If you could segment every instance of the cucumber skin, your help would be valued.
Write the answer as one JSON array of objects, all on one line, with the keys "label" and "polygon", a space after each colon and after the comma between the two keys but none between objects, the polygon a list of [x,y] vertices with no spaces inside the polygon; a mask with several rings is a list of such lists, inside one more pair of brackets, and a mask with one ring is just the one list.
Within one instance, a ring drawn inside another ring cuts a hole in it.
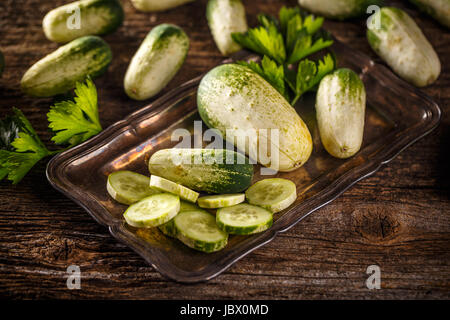
[{"label": "cucumber skin", "polygon": [[5,64],[4,56],[2,52],[0,50],[0,77],[1,77],[4,70]]},{"label": "cucumber skin", "polygon": [[442,25],[450,29],[450,1],[446,0],[408,0],[412,3],[418,7],[422,11],[433,17],[435,19]]},{"label": "cucumber skin", "polygon": [[[49,97],[65,93],[75,87],[76,82],[85,80],[88,75],[94,78],[99,76],[105,72],[112,59],[112,53],[108,44],[103,40],[96,36],[86,36],[75,40],[59,48],[34,64],[24,75],[21,81],[21,87],[23,92],[31,96],[42,97]],[[73,72],[76,67],[78,69]]]},{"label": "cucumber skin", "polygon": [[196,0],[131,0],[132,3],[135,8],[141,11],[148,12],[155,12],[168,10],[187,3],[195,1]]},{"label": "cucumber skin", "polygon": [[[129,64],[124,80],[124,88],[127,95],[131,98],[137,100],[144,100],[153,97],[161,91],[175,75],[184,63],[189,49],[189,39],[185,32],[176,25],[168,24],[161,24],[151,30],[144,40]],[[169,60],[176,55],[173,51],[179,51],[180,55],[175,57],[175,60]],[[164,70],[158,70],[161,66]]]},{"label": "cucumber skin", "polygon": [[[83,36],[90,35],[104,35],[113,32],[123,23],[124,17],[124,12],[121,4],[119,0],[81,0],[59,7],[48,12],[43,21],[43,29],[46,36],[49,40],[61,43],[66,43]],[[71,29],[67,28],[67,19],[75,13],[73,12],[76,8],[80,8],[80,14],[81,18],[80,29]],[[102,16],[98,15],[102,12]]]},{"label": "cucumber skin", "polygon": [[[152,155],[149,162],[149,170],[152,174],[157,175],[185,186],[193,190],[211,193],[235,193],[240,192],[246,189],[250,186],[253,176],[253,166],[245,156],[234,151],[222,149],[163,149]],[[183,157],[192,160],[192,157],[201,155],[205,161],[211,160],[217,158],[217,152],[222,153],[223,164],[185,164],[177,165],[174,161],[174,155],[181,153]],[[246,164],[227,164],[226,159],[234,159],[236,163],[240,158]]]},{"label": "cucumber skin", "polygon": [[249,235],[259,233],[267,230],[272,227],[273,223],[273,219],[272,219],[266,223],[257,226],[241,227],[235,227],[226,225],[221,222],[218,215],[220,209],[219,209],[216,216],[216,222],[219,228],[225,232],[230,234],[237,235]]},{"label": "cucumber skin", "polygon": [[399,8],[389,7],[383,7],[373,19],[379,19],[381,28],[377,29],[375,28],[367,30],[367,38],[369,43],[372,48],[393,70],[398,75],[405,80],[418,87],[424,87],[434,82],[439,77],[441,70],[441,64],[439,58],[431,44],[428,41],[418,26],[408,14]]},{"label": "cucumber skin", "polygon": [[332,156],[344,159],[352,156],[359,151],[363,140],[366,100],[366,94],[364,85],[357,74],[349,69],[339,69],[327,76],[320,83],[316,98],[316,113],[318,126],[321,140],[324,147]]},{"label": "cucumber skin", "polygon": [[207,5],[206,14],[209,26],[214,39],[217,46],[222,55],[227,56],[232,54],[242,49],[240,45],[233,41],[231,34],[234,32],[246,32],[248,28],[245,13],[245,8],[241,1],[242,0],[209,0]]},{"label": "cucumber skin", "polygon": [[[366,13],[367,7],[371,5],[375,5],[382,6],[383,2],[382,0],[299,0],[299,5],[305,9],[315,14],[328,18],[340,20],[362,16]],[[334,6],[334,9],[330,9]]]},{"label": "cucumber skin", "polygon": [[[177,237],[177,230],[174,224],[174,218],[172,219],[166,223],[159,226],[158,227],[161,232],[166,235],[170,237],[175,238]],[[180,203],[180,209],[179,213],[186,211],[203,211],[201,208],[194,204],[181,200]],[[205,211],[205,213],[209,213],[207,212]]]},{"label": "cucumber skin", "polygon": [[[226,64],[214,68],[205,75],[200,84],[197,95],[197,101],[199,113],[205,124],[210,128],[215,128],[226,138],[226,129],[255,129],[258,133],[260,129],[279,129],[279,145],[271,145],[270,147],[279,152],[279,167],[274,169],[284,172],[292,171],[300,167],[309,159],[313,147],[311,135],[306,125],[294,109],[285,99],[282,95],[260,76],[247,67],[235,64]],[[269,154],[263,150],[259,150],[263,153]]]}]

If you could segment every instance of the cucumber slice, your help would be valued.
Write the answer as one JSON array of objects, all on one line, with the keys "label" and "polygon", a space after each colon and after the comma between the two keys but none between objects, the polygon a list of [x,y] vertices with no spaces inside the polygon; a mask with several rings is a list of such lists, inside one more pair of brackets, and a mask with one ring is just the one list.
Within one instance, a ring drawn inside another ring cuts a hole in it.
[{"label": "cucumber slice", "polygon": [[196,192],[181,185],[166,179],[158,176],[152,175],[150,179],[150,187],[159,190],[163,192],[168,192],[177,195],[181,198],[188,201],[195,203],[198,199],[199,193]]},{"label": "cucumber slice", "polygon": [[108,177],[107,184],[107,190],[111,197],[120,203],[130,205],[142,199],[151,195],[159,193],[155,190],[149,187],[150,178],[146,176],[134,172],[128,171],[119,171],[111,173]]},{"label": "cucumber slice", "polygon": [[274,213],[282,211],[291,205],[297,199],[296,186],[291,180],[279,178],[272,178],[259,181],[250,187],[245,193],[248,203],[262,207]]},{"label": "cucumber slice", "polygon": [[218,227],[227,233],[241,235],[248,235],[264,231],[271,227],[273,223],[273,218],[272,213],[265,209],[260,207],[248,204],[240,204],[233,206],[219,209],[216,214],[216,220]]},{"label": "cucumber slice", "polygon": [[228,238],[228,234],[218,228],[215,217],[212,215],[202,210],[198,210],[196,211],[187,211],[179,213],[174,219],[175,227],[177,231],[177,238],[186,245],[191,248],[208,253],[217,251],[223,249],[227,244]]},{"label": "cucumber slice", "polygon": [[161,194],[152,195],[130,206],[124,213],[124,218],[129,225],[140,228],[146,228],[155,227],[165,223],[172,219],[172,218],[178,214],[180,207],[180,201],[178,196],[166,193],[159,193]]},{"label": "cucumber slice", "polygon": [[[172,219],[166,223],[159,226],[158,227],[162,233],[170,237],[176,238],[177,234],[177,232],[174,223],[174,219]],[[195,210],[203,211],[201,208],[196,205],[189,202],[184,201],[180,201],[180,209],[179,213],[186,211],[197,211]]]},{"label": "cucumber slice", "polygon": [[232,206],[241,203],[245,201],[245,194],[226,194],[224,195],[215,195],[200,197],[198,200],[198,205],[203,208],[219,208]]}]

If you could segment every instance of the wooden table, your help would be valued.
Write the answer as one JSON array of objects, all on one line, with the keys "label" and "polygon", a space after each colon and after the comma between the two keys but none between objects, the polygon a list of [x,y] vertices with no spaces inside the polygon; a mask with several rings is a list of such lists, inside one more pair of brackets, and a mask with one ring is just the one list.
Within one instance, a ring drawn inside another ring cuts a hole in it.
[{"label": "wooden table", "polygon": [[[45,163],[38,164],[19,185],[13,186],[4,181],[0,183],[0,296],[12,298],[77,298],[214,299],[218,298],[271,299],[355,298],[359,299],[422,298],[450,298],[450,238],[449,159],[450,117],[450,33],[405,1],[395,4],[409,10],[439,54],[444,69],[437,83],[423,90],[437,101],[443,111],[443,121],[438,129],[400,154],[396,159],[373,176],[360,182],[335,201],[316,212],[269,244],[245,257],[220,276],[206,283],[191,285],[178,284],[164,278],[135,253],[114,239],[83,210],[51,187],[45,177]],[[176,23],[185,29],[191,39],[191,47],[187,61],[165,92],[213,67],[222,59],[212,40],[205,18],[205,1],[200,0],[164,13],[153,14],[137,12],[128,1],[123,1],[126,13],[124,25],[115,33],[104,37],[112,48],[115,57],[107,74],[96,81],[99,93],[101,123],[106,127],[149,102],[134,102],[127,98],[122,89],[123,77],[130,59],[144,37],[153,26],[165,22]],[[44,37],[40,22],[47,11],[68,1],[2,0],[0,4],[0,46],[8,63],[0,83],[0,113],[2,117],[14,106],[21,108],[46,143],[51,146],[45,115],[53,100],[28,98],[21,93],[19,83],[23,74],[32,64],[58,47]],[[326,26],[337,38],[379,60],[370,49],[365,38],[365,19],[346,22],[326,22]],[[245,1],[250,25],[256,25],[256,14],[260,12],[276,13],[283,4],[295,5],[297,1]],[[80,290],[67,290],[66,285],[66,268],[71,264],[79,265],[82,273]],[[365,284],[367,266],[376,264],[381,268],[381,290],[368,290]]]}]

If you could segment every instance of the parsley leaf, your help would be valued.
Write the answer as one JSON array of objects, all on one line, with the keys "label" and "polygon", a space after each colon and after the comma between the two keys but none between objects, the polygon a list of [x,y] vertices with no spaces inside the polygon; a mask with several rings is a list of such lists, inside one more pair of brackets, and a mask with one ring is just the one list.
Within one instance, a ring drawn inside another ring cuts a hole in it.
[{"label": "parsley leaf", "polygon": [[316,88],[316,87],[325,76],[336,68],[336,60],[334,56],[328,53],[323,59],[318,61],[318,63],[307,59],[303,60],[299,63],[298,68],[296,75],[292,72],[287,71],[288,73],[286,80],[291,89],[295,92],[295,97],[291,104],[294,105],[297,101],[303,94]]},{"label": "parsley leaf", "polygon": [[275,62],[265,55],[260,64],[253,61],[251,61],[248,63],[244,61],[238,61],[237,63],[248,67],[261,76],[267,81],[280,93],[286,98],[288,99],[288,95],[285,87],[285,83],[284,78],[285,78],[283,66],[278,66]]},{"label": "parsley leaf", "polygon": [[76,96],[72,102],[71,100],[56,103],[47,114],[48,121],[50,122],[49,126],[55,133],[51,140],[58,144],[69,144],[71,147],[85,141],[100,132],[102,128],[99,120],[97,100],[97,92],[95,86],[89,77],[85,83],[77,82],[75,92]]},{"label": "parsley leaf", "polygon": [[45,146],[39,138],[30,123],[19,109],[13,107],[13,114],[5,119],[0,121],[0,180],[6,178],[16,185],[36,163],[45,157],[52,154]]}]

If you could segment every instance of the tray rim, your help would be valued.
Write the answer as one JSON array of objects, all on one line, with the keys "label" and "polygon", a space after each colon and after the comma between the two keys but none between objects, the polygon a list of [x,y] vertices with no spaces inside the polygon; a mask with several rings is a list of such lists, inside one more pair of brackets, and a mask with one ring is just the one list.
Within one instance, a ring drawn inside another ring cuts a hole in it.
[{"label": "tray rim", "polygon": [[[75,195],[70,187],[58,179],[57,168],[85,155],[100,147],[119,135],[123,130],[133,128],[133,122],[143,116],[150,117],[164,110],[164,102],[169,101],[194,87],[198,85],[204,74],[197,76],[165,94],[145,107],[133,112],[123,119],[114,123],[97,135],[81,144],[53,157],[47,164],[46,175],[49,182],[52,186],[84,209],[100,224],[107,227],[112,236],[129,247],[137,253],[156,270],[166,277],[178,282],[191,283],[206,281],[218,276],[236,262],[255,250],[270,242],[279,234],[288,230],[315,211],[330,203],[355,184],[378,171],[382,167],[391,161],[402,151],[434,130],[440,123],[442,113],[437,103],[432,100],[429,96],[396,76],[393,72],[383,65],[376,63],[366,55],[336,40],[335,45],[352,51],[356,58],[370,66],[368,69],[363,70],[363,74],[370,71],[377,73],[377,78],[387,78],[397,86],[412,92],[425,102],[423,107],[428,116],[426,121],[414,137],[403,136],[394,143],[378,152],[374,158],[348,171],[318,193],[297,206],[288,210],[284,215],[287,216],[295,211],[303,213],[292,222],[271,229],[255,237],[252,241],[238,249],[223,263],[209,271],[210,265],[202,271],[194,272],[188,272],[174,267],[169,269],[158,266],[158,255],[148,255],[149,250],[143,240],[133,237],[126,229],[120,219],[116,219],[109,215],[105,216],[105,210],[99,203],[92,199],[84,202]],[[251,56],[247,51],[241,51],[231,58],[223,61],[222,63],[227,63]],[[355,177],[355,170],[361,171],[359,175]]]}]

